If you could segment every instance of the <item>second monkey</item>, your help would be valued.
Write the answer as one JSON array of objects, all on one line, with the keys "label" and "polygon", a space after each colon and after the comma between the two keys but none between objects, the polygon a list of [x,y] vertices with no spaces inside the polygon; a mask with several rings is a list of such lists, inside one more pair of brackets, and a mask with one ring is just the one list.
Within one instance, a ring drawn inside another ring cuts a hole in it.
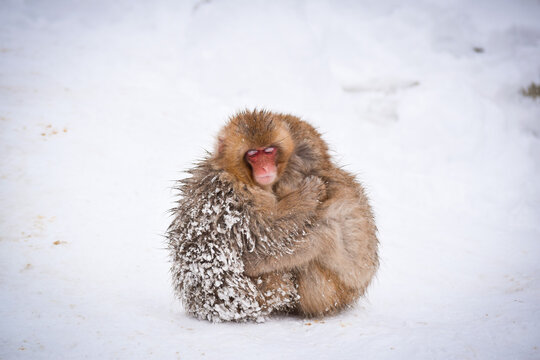
[{"label": "second monkey", "polygon": [[[282,273],[291,274],[297,287],[300,298],[296,309],[303,315],[312,316],[322,315],[333,312],[351,304],[365,292],[378,267],[378,243],[373,214],[364,190],[354,177],[331,162],[326,143],[312,126],[294,116],[261,111],[244,111],[232,118],[219,134],[217,147],[214,155],[210,160],[212,167],[223,172],[251,194],[255,210],[267,220],[252,226],[255,233],[263,233],[263,237],[256,240],[254,249],[242,253],[247,276],[280,279]],[[297,242],[283,241],[284,236],[300,231],[305,235]],[[266,234],[267,230],[259,227],[273,225],[274,232]],[[264,281],[264,287],[273,286],[271,281]],[[278,287],[283,284],[273,284]]]}]

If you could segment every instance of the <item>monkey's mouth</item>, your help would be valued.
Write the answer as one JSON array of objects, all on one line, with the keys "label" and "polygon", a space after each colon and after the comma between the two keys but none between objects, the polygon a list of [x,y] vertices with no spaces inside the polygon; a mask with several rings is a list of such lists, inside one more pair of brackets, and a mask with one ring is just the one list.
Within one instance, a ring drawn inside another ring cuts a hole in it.
[{"label": "monkey's mouth", "polygon": [[255,176],[255,181],[260,184],[263,185],[268,185],[273,183],[276,178],[276,174],[267,174],[269,175],[265,175]]}]

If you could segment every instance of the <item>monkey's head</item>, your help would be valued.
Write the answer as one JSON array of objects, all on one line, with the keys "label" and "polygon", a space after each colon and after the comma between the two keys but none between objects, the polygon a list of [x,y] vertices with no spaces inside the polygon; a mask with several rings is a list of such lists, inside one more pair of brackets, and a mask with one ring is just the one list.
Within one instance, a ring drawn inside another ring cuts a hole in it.
[{"label": "monkey's head", "polygon": [[263,188],[269,188],[278,181],[285,170],[290,157],[294,149],[294,143],[290,133],[288,125],[279,114],[274,114],[264,111],[243,111],[234,116],[220,132],[218,136],[218,142],[214,156],[214,162],[216,166],[226,171],[240,181],[246,184],[257,185]]}]

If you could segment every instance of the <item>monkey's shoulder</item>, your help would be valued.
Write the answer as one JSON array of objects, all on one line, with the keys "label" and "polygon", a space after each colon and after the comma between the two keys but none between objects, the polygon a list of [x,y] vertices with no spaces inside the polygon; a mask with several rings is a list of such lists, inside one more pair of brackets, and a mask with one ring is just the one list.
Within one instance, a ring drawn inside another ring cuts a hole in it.
[{"label": "monkey's shoulder", "polygon": [[362,201],[366,201],[365,189],[363,184],[359,181],[355,175],[339,167],[334,167],[320,171],[318,175],[324,181],[329,197],[334,198],[340,198],[352,200],[359,199]]}]

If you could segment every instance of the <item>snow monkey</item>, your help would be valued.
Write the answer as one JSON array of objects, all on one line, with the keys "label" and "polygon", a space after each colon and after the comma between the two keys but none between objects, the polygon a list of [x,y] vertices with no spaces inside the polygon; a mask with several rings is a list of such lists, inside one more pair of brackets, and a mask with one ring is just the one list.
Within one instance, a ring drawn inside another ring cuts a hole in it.
[{"label": "snow monkey", "polygon": [[328,148],[318,132],[309,124],[294,116],[263,111],[243,111],[232,117],[219,134],[216,149],[208,165],[227,178],[251,207],[253,214],[249,227],[253,243],[251,247],[246,246],[242,254],[245,274],[252,278],[259,278],[258,285],[263,293],[273,288],[288,288],[281,282],[292,281],[299,295],[298,302],[294,306],[294,310],[305,316],[318,316],[334,312],[348,306],[364,294],[378,267],[378,243],[372,210],[362,187],[353,176],[334,164],[328,153]]}]

